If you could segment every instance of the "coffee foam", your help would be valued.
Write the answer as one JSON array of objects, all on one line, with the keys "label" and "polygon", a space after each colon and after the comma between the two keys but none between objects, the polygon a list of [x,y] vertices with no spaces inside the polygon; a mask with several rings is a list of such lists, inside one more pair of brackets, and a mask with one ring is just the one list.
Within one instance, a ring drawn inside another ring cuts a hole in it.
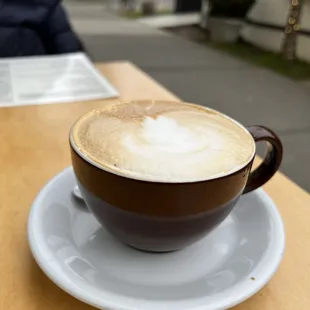
[{"label": "coffee foam", "polygon": [[219,177],[237,170],[251,160],[255,149],[253,140],[249,133],[237,123],[217,112],[197,106],[182,103],[164,102],[138,101],[118,104],[108,108],[88,113],[75,124],[72,131],[72,140],[82,154],[109,171],[129,177],[145,180],[167,182],[190,182]]}]

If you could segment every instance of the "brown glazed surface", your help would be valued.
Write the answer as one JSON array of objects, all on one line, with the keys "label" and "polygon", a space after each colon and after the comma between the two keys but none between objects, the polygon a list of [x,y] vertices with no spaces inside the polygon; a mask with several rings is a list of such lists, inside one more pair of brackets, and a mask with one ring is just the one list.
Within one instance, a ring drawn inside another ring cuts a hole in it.
[{"label": "brown glazed surface", "polygon": [[103,170],[92,165],[80,157],[71,146],[72,162],[81,192],[89,208],[101,224],[116,238],[126,244],[138,249],[153,252],[167,252],[181,249],[201,239],[227,217],[238,200],[246,184],[252,161],[246,167],[231,175],[213,180],[191,183],[161,183],[141,181],[119,176]]},{"label": "brown glazed surface", "polygon": [[263,141],[267,142],[267,153],[263,161],[259,167],[252,171],[250,175],[245,189],[243,193],[244,194],[254,190],[268,182],[271,177],[276,173],[280,166],[282,160],[283,154],[283,147],[281,142],[278,136],[271,130],[263,126],[251,126],[247,128],[251,134],[255,142]]},{"label": "brown glazed surface", "polygon": [[213,180],[189,183],[161,183],[142,181],[132,179],[116,175],[98,168],[90,164],[79,156],[71,146],[72,163],[77,178],[84,188],[97,197],[118,208],[138,214],[159,217],[180,217],[198,214],[211,210],[232,200],[237,196],[241,194],[246,184],[252,163],[252,161],[245,167],[231,175]]},{"label": "brown glazed surface", "polygon": [[237,196],[232,200],[227,203],[212,210],[193,215],[178,217],[158,217],[138,214],[115,207],[105,202],[88,191],[78,182],[83,196],[87,202],[89,208],[102,225],[115,237],[126,244],[136,248],[148,251],[164,252],[181,249],[199,240],[224,220],[231,211],[238,199],[240,195]]}]

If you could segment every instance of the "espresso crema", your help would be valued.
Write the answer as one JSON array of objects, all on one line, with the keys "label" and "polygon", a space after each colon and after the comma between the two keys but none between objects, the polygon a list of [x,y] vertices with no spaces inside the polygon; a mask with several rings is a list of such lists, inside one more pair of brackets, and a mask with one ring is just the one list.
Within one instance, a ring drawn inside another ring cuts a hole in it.
[{"label": "espresso crema", "polygon": [[76,122],[71,131],[71,142],[78,151],[91,162],[110,172],[131,178],[143,180],[163,182],[193,182],[220,177],[238,170],[247,164],[253,157],[255,150],[254,140],[247,130],[231,119],[213,110],[190,104],[174,102],[156,101],[132,101],[114,105],[100,110],[91,111]]}]

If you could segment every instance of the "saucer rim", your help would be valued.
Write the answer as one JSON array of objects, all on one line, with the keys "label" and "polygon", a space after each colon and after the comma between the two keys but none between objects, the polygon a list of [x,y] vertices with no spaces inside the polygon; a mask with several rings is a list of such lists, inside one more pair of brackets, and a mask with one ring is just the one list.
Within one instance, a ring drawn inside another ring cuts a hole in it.
[{"label": "saucer rim", "polygon": [[[27,227],[27,233],[30,249],[35,260],[38,265],[51,281],[67,293],[79,300],[96,308],[108,310],[140,310],[140,307],[125,306],[121,303],[117,304],[112,300],[111,301],[98,298],[91,293],[75,285],[65,276],[58,271],[50,264],[46,253],[42,253],[40,249],[35,232],[35,225],[32,225],[35,220],[36,211],[42,206],[41,202],[45,195],[49,191],[49,187],[55,183],[64,175],[68,173],[74,173],[71,165],[51,178],[41,189],[34,200],[31,206],[28,218]],[[190,307],[189,310],[223,310],[237,305],[243,302],[261,290],[269,281],[277,270],[282,260],[285,248],[285,236],[284,225],[277,207],[269,196],[262,188],[255,191],[260,197],[265,205],[267,205],[266,210],[272,219],[275,225],[273,231],[277,236],[276,251],[279,255],[271,259],[267,259],[269,264],[264,263],[264,274],[254,281],[250,279],[244,280],[244,284],[248,283],[247,288],[237,298],[228,294],[226,298],[215,303]],[[132,300],[132,298],[121,295],[111,292],[105,292],[110,296],[115,298],[120,297],[124,299]],[[147,301],[156,305],[163,306],[163,302],[169,307],[168,304],[173,303],[174,301],[162,301]],[[262,257],[260,261],[266,259],[266,257]]]}]

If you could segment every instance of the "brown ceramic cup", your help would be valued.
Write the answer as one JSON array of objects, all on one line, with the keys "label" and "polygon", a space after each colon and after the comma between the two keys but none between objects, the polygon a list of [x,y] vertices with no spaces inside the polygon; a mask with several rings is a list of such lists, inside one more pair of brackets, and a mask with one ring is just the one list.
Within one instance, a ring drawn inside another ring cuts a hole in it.
[{"label": "brown ceramic cup", "polygon": [[138,180],[109,172],[83,155],[74,144],[71,133],[70,140],[72,163],[79,187],[86,203],[91,211],[98,220],[113,236],[122,242],[137,249],[154,252],[165,252],[181,249],[199,240],[212,230],[226,218],[232,210],[241,195],[252,191],[265,184],[275,173],[278,169],[282,158],[282,145],[276,134],[268,128],[260,126],[252,126],[247,128],[255,142],[264,141],[268,144],[267,154],[258,168],[251,172],[251,168],[255,155],[244,166],[234,173],[204,181],[177,183],[164,183]]}]

